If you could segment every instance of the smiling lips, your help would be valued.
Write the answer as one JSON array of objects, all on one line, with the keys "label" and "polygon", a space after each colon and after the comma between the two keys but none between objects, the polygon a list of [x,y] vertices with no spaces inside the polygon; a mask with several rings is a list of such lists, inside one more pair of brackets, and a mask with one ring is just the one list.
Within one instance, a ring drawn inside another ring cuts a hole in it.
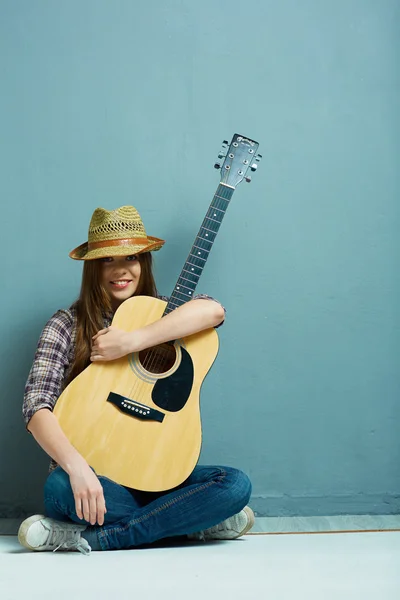
[{"label": "smiling lips", "polygon": [[132,280],[128,280],[124,279],[125,280],[120,280],[112,281],[110,282],[112,286],[118,289],[123,289],[127,287],[131,281]]}]

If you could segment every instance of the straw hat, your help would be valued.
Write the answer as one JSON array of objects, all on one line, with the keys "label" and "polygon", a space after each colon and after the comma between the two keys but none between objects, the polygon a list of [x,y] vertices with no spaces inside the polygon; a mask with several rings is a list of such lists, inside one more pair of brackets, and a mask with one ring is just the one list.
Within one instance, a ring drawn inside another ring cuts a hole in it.
[{"label": "straw hat", "polygon": [[78,260],[90,260],[110,256],[126,256],[149,251],[159,250],[166,241],[147,235],[143,223],[139,214],[133,206],[123,206],[111,211],[98,207],[94,212],[90,222],[88,234],[88,241],[68,253],[71,258]]}]

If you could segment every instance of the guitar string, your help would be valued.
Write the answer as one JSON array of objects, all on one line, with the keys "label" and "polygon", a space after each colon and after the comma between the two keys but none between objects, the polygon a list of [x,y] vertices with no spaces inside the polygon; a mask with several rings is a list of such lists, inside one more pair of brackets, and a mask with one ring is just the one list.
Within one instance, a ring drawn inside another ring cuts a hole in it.
[{"label": "guitar string", "polygon": [[[202,266],[194,264],[200,270],[200,274],[195,273],[199,280],[206,261],[211,250],[213,243],[218,232],[218,229],[222,221],[223,215],[218,223],[215,231],[210,229],[214,236],[214,240],[205,240],[202,235],[200,235],[205,227],[205,221],[207,221],[207,225],[211,226],[213,224],[208,222],[211,217],[207,214],[214,208],[214,204],[216,200],[217,194],[215,194],[212,202],[208,210],[200,228],[199,231],[185,264],[186,265],[190,257],[197,258],[192,252],[196,246],[202,250],[207,253],[207,255]],[[153,350],[148,353],[142,367],[151,372],[154,367],[155,363],[159,356],[157,350]],[[163,373],[166,362],[166,358],[160,358],[158,365],[161,370],[159,372]],[[174,297],[174,293],[176,292],[181,296],[189,295],[184,292],[177,292],[178,285],[176,285],[170,299]],[[210,244],[209,248],[205,247],[206,245]],[[200,245],[197,246],[196,241]],[[150,356],[150,360],[146,359]],[[177,298],[178,302],[181,299]]]},{"label": "guitar string", "polygon": [[[159,373],[161,374],[166,372],[167,357],[160,355],[159,347],[163,347],[166,342],[154,347],[147,353],[145,358],[142,364],[143,368],[148,372],[153,375]],[[141,380],[142,384],[138,388],[137,392],[140,399],[142,399],[142,392],[144,392],[145,383],[149,384],[143,380]],[[176,285],[171,295],[169,301],[175,299],[179,301],[180,300],[175,293],[176,291]],[[174,364],[176,360],[176,349],[174,348],[175,355]],[[157,371],[154,370],[155,366],[157,366]],[[186,295],[181,293],[177,292],[181,295]],[[193,251],[193,245],[191,249]],[[190,257],[191,253],[190,251],[189,255]],[[140,363],[140,359],[138,358],[138,359]]]},{"label": "guitar string", "polygon": [[[166,357],[160,356],[160,352],[156,347],[149,352],[148,352],[142,364],[143,368],[150,373],[154,373],[154,367],[158,361],[156,373],[164,373],[166,364]],[[190,256],[196,257],[192,252],[203,228],[204,224],[204,219],[197,236],[194,244],[193,244],[188,257],[184,265],[186,265],[188,261]],[[177,292],[178,285],[177,283],[170,298],[170,301],[175,298],[179,301],[181,299],[176,296],[188,295],[183,292]],[[199,241],[202,245],[200,246],[207,254],[206,261],[211,250],[212,246],[212,242],[210,248],[203,247],[203,242]],[[139,390],[142,392],[144,383]],[[199,269],[200,269],[200,265],[195,265]],[[207,214],[211,207],[210,207],[206,214],[207,218]],[[200,277],[201,271],[198,277]],[[175,364],[176,355],[174,362]],[[218,232],[214,232],[215,234]]]},{"label": "guitar string", "polygon": [[[130,397],[138,401],[143,403],[143,398],[146,396],[145,391],[148,385],[153,385],[140,376],[135,375],[134,383],[130,391]],[[157,345],[148,352],[146,354],[142,363],[140,360],[140,353],[133,353],[137,355],[137,360],[146,371],[153,375],[151,369],[154,369],[155,364],[159,356],[159,351],[154,349],[158,347]],[[160,368],[165,365],[165,360],[161,361]],[[134,358],[131,360],[135,360]]]},{"label": "guitar string", "polygon": [[[214,199],[206,214],[206,216],[201,226],[196,240],[199,245],[194,244],[191,249],[192,250],[196,247],[198,247],[207,253],[207,259],[213,243],[218,232],[219,227],[221,223],[227,207],[221,207],[221,203],[214,196]],[[161,373],[165,372],[166,358],[160,356],[159,350],[155,349],[151,350],[146,356],[142,364],[143,368],[150,373],[154,373],[154,367],[158,359],[158,372]],[[207,214],[215,208],[219,209],[223,214],[216,227],[211,229],[213,225],[211,215]],[[206,233],[202,230],[205,228],[205,220],[208,226],[206,229],[210,229],[214,236],[214,240],[205,240],[201,234]],[[138,390],[138,399],[142,401],[142,395],[143,389],[147,383],[143,380],[139,380],[141,383]],[[195,259],[196,256],[190,252],[187,261],[191,255]],[[205,248],[205,244],[211,244],[209,248]],[[180,291],[179,295],[188,295],[185,293]],[[200,269],[200,265],[194,265],[197,267]],[[225,200],[229,203],[229,200]],[[217,203],[220,206],[216,206]],[[174,297],[172,293],[172,298]],[[201,271],[199,276],[200,278]]]},{"label": "guitar string", "polygon": [[[207,253],[206,261],[211,250],[223,218],[225,214],[230,198],[224,198],[218,195],[219,187],[207,212],[191,250],[185,264],[188,262],[190,256],[197,258],[192,252],[196,246],[202,250]],[[147,353],[142,365],[145,370],[151,374],[155,374],[153,370],[158,360],[157,369],[160,374],[164,372],[164,368],[167,360],[165,356],[161,357],[156,345],[151,351]],[[134,382],[129,394],[131,398],[143,403],[144,390],[150,383],[141,378],[137,377]],[[216,226],[214,224],[214,220],[209,213],[215,208],[223,213]],[[204,228],[209,229],[215,238],[211,240],[205,240],[201,234]],[[194,264],[200,271],[198,278],[200,278],[205,262],[202,266]],[[224,209],[219,199],[226,201],[227,205]],[[176,287],[169,300],[174,299],[174,294]],[[208,250],[204,245],[211,244]],[[184,292],[178,293],[181,295],[186,295]],[[139,355],[137,360],[140,362]],[[204,226],[207,221],[207,227]]]},{"label": "guitar string", "polygon": [[[161,357],[157,346],[156,346],[146,354],[145,358],[141,364],[146,371],[154,375],[154,368],[158,360],[157,372],[161,373],[165,372],[166,360],[165,356]],[[142,401],[143,399],[145,388],[148,384],[142,377],[135,380],[133,387],[130,390],[131,397],[136,396],[137,401]],[[174,297],[175,288],[170,298],[171,301]],[[138,361],[140,362],[139,356]],[[174,362],[175,364],[176,356]],[[189,254],[190,257],[191,252]]]},{"label": "guitar string", "polygon": [[[214,197],[213,201],[207,212],[195,241],[198,241],[199,245],[198,247],[207,253],[207,256],[205,260],[207,260],[209,254],[226,210],[216,198],[217,194]],[[146,356],[142,364],[143,368],[152,374],[157,360],[160,374],[161,373],[165,372],[164,368],[166,364],[166,358],[159,355],[159,351],[152,349]],[[142,393],[149,383],[138,377],[135,381],[130,392],[132,398],[134,395],[134,390],[136,386],[136,397],[138,401],[143,401]],[[208,213],[214,209],[215,207],[224,214],[218,222],[216,227],[212,229],[213,223],[207,221],[214,221]],[[213,240],[198,239],[203,231],[202,231],[205,226],[205,220],[214,236]],[[204,247],[204,242],[211,245],[208,249]],[[193,265],[201,269],[199,278],[203,269],[198,265]],[[190,256],[197,257],[190,252],[187,261]],[[192,251],[197,244],[193,244],[191,249]],[[222,199],[229,203],[229,199],[221,198]],[[180,295],[187,295],[184,293],[180,293]],[[172,293],[172,298],[174,297]]]}]

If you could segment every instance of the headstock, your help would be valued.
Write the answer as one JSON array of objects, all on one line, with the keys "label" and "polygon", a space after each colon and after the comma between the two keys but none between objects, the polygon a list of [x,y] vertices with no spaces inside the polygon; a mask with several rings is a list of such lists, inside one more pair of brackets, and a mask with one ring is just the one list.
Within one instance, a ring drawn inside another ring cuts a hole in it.
[{"label": "headstock", "polygon": [[[247,174],[249,170],[254,173],[262,157],[260,154],[256,154],[260,143],[244,137],[238,134],[234,134],[230,144],[225,140],[214,167],[221,170],[221,183],[235,188],[244,178],[246,182],[251,182],[251,176]],[[224,160],[223,164],[220,163],[223,158]]]}]

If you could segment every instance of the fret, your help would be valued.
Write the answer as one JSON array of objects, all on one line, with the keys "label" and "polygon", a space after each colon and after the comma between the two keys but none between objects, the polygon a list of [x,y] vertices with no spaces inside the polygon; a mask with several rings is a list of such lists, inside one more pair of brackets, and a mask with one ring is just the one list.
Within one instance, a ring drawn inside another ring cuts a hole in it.
[{"label": "fret", "polygon": [[192,299],[192,296],[184,295],[180,296],[182,297],[178,297],[179,292],[177,293],[174,291],[169,300],[167,307],[171,305],[175,308],[176,308],[187,302],[188,302],[188,298]]},{"label": "fret", "polygon": [[210,206],[210,208],[213,208],[215,206],[221,206],[226,208],[228,206],[229,202],[230,201],[226,198],[218,194],[216,194]]},{"label": "fret", "polygon": [[191,291],[190,295],[183,291],[181,291],[175,287],[171,297],[173,297],[179,300],[178,296],[180,296],[191,297],[194,290],[191,290]]},{"label": "fret", "polygon": [[180,304],[177,304],[172,301],[171,297],[168,303],[167,307],[171,304],[175,304],[176,307],[180,306]]},{"label": "fret", "polygon": [[218,221],[210,217],[206,217],[207,219],[217,223],[220,224],[220,221]]},{"label": "fret", "polygon": [[210,232],[216,235],[217,232],[216,232],[212,230],[207,228],[208,227],[202,226],[201,229],[205,229],[205,230]]},{"label": "fret", "polygon": [[[197,281],[194,281],[185,277],[182,276],[182,274],[179,278],[179,280],[182,279],[182,280],[187,281],[191,283],[197,284]],[[197,278],[198,276],[198,278],[201,276],[196,275]]]},{"label": "fret", "polygon": [[[192,297],[192,292],[191,292],[188,294],[184,292],[179,291],[175,292],[180,295],[186,296],[188,297]],[[182,287],[184,287],[183,285]],[[177,289],[176,287],[175,289]]]},{"label": "fret", "polygon": [[[183,285],[185,284],[179,283],[180,284],[175,287],[176,290],[180,289],[180,287],[184,287],[185,289],[189,289],[189,290],[193,291],[193,288]],[[184,293],[183,291],[182,293]]]},{"label": "fret", "polygon": [[[201,272],[202,272],[204,265],[200,264],[193,263],[188,260],[187,259],[186,265],[191,265],[189,266],[195,267],[201,270]],[[190,255],[194,258],[197,258],[192,256],[194,255]]]},{"label": "fret", "polygon": [[214,236],[210,236],[209,234],[206,234],[206,237],[204,237],[200,235],[197,236],[196,241],[199,239],[204,240],[202,241],[208,242],[212,247],[213,242],[215,241],[216,233],[216,231]]},{"label": "fret", "polygon": [[202,257],[195,255],[194,256],[191,252],[190,255],[199,260],[201,260],[205,262],[206,262],[206,259],[203,259]]},{"label": "fret", "polygon": [[[200,235],[201,234],[205,236],[206,237],[210,237],[210,233],[212,238],[212,236],[216,236],[218,232],[218,229],[211,229],[209,226],[208,228],[204,222],[200,229],[199,234]],[[203,220],[206,221],[208,220],[207,217]]]},{"label": "fret", "polygon": [[196,286],[198,282],[202,272],[198,273],[190,272],[185,269],[183,269],[179,278],[180,279],[185,280],[190,282]]},{"label": "fret", "polygon": [[192,291],[193,292],[194,292],[197,285],[197,282],[185,281],[184,284],[181,280],[181,278],[180,277],[174,289],[184,288]]},{"label": "fret", "polygon": [[206,242],[210,242],[211,244],[211,246],[214,240],[207,239],[200,236],[198,236],[197,239],[200,239]]},{"label": "fret", "polygon": [[198,274],[193,271],[195,270],[189,271],[186,269],[182,269],[182,271],[184,271],[199,278],[201,274],[202,273]]},{"label": "fret", "polygon": [[221,211],[222,213],[222,215],[217,214],[215,211],[213,211],[208,215],[206,215],[204,221],[208,220],[208,219],[216,222],[219,224],[220,224],[225,213],[225,211]]},{"label": "fret", "polygon": [[204,251],[208,253],[209,251],[208,249],[200,246],[198,246],[194,244],[193,247],[193,248],[197,248]]}]

